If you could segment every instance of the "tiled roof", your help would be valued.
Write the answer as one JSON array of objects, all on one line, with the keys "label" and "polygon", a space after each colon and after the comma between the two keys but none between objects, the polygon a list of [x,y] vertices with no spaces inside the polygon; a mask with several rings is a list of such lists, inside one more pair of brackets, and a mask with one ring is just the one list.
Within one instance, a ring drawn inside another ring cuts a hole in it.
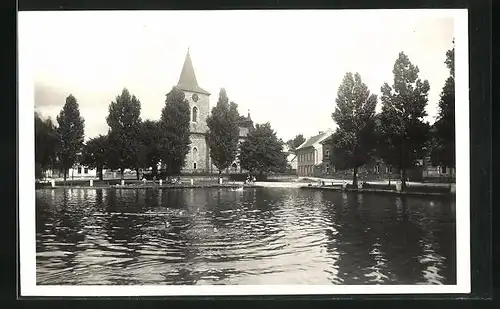
[{"label": "tiled roof", "polygon": [[323,139],[320,143],[322,144],[326,144],[326,143],[331,141],[333,136],[333,134],[330,134],[327,138]]},{"label": "tiled roof", "polygon": [[198,85],[190,55],[189,51],[188,49],[183,67],[181,73],[179,81],[177,86],[182,90],[194,92],[207,95],[210,95],[210,93],[198,86]]},{"label": "tiled roof", "polygon": [[313,136],[309,138],[302,144],[298,147],[297,146],[296,150],[307,148],[310,147],[319,142],[319,143],[329,136],[331,136],[332,133],[329,129],[328,131],[320,133],[320,134]]}]

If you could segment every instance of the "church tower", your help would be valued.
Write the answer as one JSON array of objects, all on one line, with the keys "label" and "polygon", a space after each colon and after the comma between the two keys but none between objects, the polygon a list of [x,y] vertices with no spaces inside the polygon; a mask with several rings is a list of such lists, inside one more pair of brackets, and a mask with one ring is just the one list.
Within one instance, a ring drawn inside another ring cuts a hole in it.
[{"label": "church tower", "polygon": [[190,120],[190,136],[191,140],[190,151],[186,158],[186,163],[182,171],[190,173],[197,172],[208,172],[210,168],[209,152],[207,147],[206,134],[208,129],[206,120],[210,112],[210,105],[209,101],[210,93],[203,89],[199,86],[196,77],[189,50],[188,49],[177,87],[183,91],[186,99],[189,103],[191,113]]}]

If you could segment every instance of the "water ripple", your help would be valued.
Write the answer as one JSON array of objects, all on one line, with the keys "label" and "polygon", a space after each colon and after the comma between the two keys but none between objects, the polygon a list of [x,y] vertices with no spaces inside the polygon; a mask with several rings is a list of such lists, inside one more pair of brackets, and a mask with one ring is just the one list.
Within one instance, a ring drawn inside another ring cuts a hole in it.
[{"label": "water ripple", "polygon": [[121,191],[101,189],[41,190],[36,192],[37,206],[37,284],[44,284],[454,284],[456,280],[454,269],[455,253],[449,244],[454,242],[454,211],[447,201],[430,202],[427,198],[399,198],[383,196],[304,191],[292,188],[245,189],[237,194],[229,190],[196,189],[190,190],[125,190]]}]

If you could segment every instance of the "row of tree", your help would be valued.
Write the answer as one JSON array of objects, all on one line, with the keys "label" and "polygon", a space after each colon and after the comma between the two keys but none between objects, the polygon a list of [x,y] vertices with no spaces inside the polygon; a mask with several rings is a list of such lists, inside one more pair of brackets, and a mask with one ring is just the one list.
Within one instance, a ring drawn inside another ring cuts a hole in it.
[{"label": "row of tree", "polygon": [[332,138],[333,148],[332,164],[338,169],[353,169],[353,183],[357,186],[357,171],[359,167],[379,159],[401,171],[402,187],[404,191],[406,185],[407,171],[416,165],[418,161],[430,156],[433,164],[449,167],[455,167],[455,129],[454,66],[454,48],[446,52],[446,59],[445,63],[450,71],[450,76],[446,81],[441,94],[436,122],[432,126],[423,119],[427,116],[426,108],[428,101],[428,92],[430,88],[428,81],[420,79],[418,67],[412,64],[407,55],[401,52],[393,67],[394,80],[392,86],[385,82],[381,89],[382,111],[376,114],[377,96],[371,93],[358,74],[346,73],[342,83],[338,90],[335,110],[332,117],[338,127]]},{"label": "row of tree", "polygon": [[[80,116],[79,107],[75,96],[69,95],[63,108],[57,117],[57,126],[53,124],[50,118],[44,120],[36,113],[35,117],[37,178],[43,170],[54,168],[63,170],[65,181],[68,169],[77,163],[97,169],[100,179],[103,179],[103,169],[119,170],[122,178],[125,169],[135,169],[138,179],[140,168],[151,168],[155,175],[160,162],[168,175],[179,175],[186,162],[190,147],[190,108],[183,91],[174,86],[166,97],[159,121],[146,120],[142,121],[140,116],[141,106],[139,99],[124,89],[109,106],[106,121],[109,127],[107,134],[94,137],[84,143],[84,119]],[[211,160],[220,173],[227,168],[238,158],[243,168],[253,173],[264,173],[286,169],[286,154],[282,152],[283,142],[278,138],[269,123],[249,127],[249,133],[244,142],[240,143],[239,129],[244,117],[239,115],[237,103],[229,102],[225,89],[221,89],[218,101],[207,120],[207,141]]]}]

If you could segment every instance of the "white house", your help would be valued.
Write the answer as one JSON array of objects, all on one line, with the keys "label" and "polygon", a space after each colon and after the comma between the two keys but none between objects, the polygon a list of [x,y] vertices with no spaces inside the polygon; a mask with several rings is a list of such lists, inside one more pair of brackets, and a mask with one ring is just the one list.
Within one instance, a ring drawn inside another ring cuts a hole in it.
[{"label": "white house", "polygon": [[326,131],[320,131],[317,135],[307,138],[305,142],[298,147],[295,151],[297,158],[297,176],[314,176],[317,168],[320,172],[323,161],[323,148],[322,141],[330,137],[334,132],[331,128]]}]

